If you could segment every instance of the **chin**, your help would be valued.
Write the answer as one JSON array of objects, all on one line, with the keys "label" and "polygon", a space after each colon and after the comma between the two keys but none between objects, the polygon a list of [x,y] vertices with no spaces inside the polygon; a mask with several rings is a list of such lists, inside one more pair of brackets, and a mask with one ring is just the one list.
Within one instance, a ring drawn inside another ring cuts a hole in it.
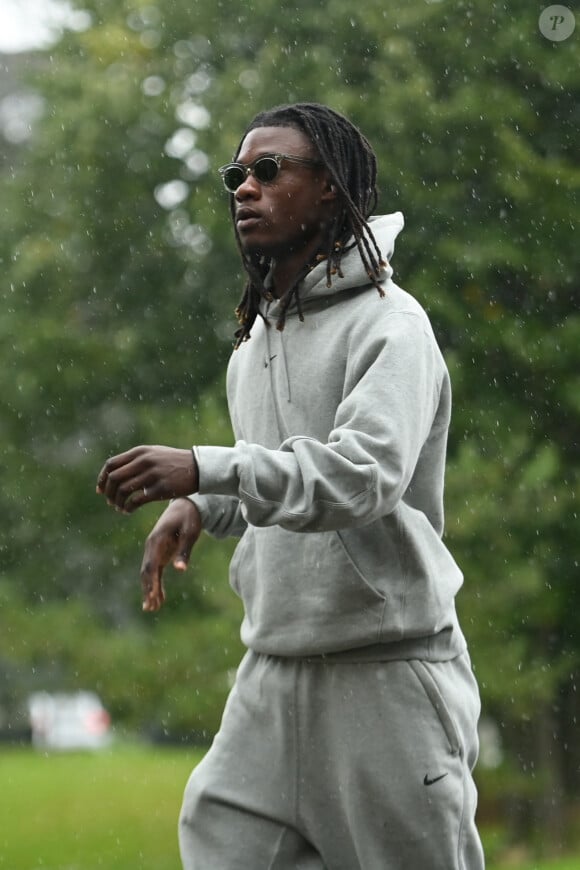
[{"label": "chin", "polygon": [[240,241],[242,249],[245,253],[251,256],[262,256],[271,257],[273,254],[272,246],[263,240],[261,240],[248,234],[247,236],[240,235]]}]

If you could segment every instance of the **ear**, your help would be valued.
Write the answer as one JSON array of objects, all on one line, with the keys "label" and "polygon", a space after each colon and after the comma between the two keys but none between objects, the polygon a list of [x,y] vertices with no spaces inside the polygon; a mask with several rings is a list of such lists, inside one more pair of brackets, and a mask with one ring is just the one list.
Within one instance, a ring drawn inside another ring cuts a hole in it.
[{"label": "ear", "polygon": [[321,201],[332,201],[337,199],[338,195],[338,191],[336,186],[331,177],[330,176],[325,179],[321,196]]}]

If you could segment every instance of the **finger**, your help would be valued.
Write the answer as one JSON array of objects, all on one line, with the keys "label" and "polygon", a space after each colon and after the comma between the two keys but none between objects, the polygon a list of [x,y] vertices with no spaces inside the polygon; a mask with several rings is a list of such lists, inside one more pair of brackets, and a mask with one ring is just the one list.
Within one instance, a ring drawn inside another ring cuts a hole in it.
[{"label": "finger", "polygon": [[170,562],[175,550],[175,536],[157,532],[154,530],[146,541],[140,575],[143,592],[143,611],[157,611],[165,601],[165,592],[163,582],[163,572],[166,566]]},{"label": "finger", "polygon": [[173,567],[180,571],[185,571],[189,564],[189,560],[191,556],[191,551],[197,539],[197,536],[192,529],[188,529],[187,533],[181,532],[177,540],[176,553],[173,560]]},{"label": "finger", "polygon": [[[181,499],[173,503],[175,505],[179,504],[181,509],[180,518],[181,520],[176,529],[176,534],[175,555],[173,559],[173,567],[182,572],[187,568],[191,554],[192,549],[199,537],[201,530],[201,522],[198,510],[194,504],[188,499]],[[184,514],[182,510],[187,505],[187,510]]]},{"label": "finger", "polygon": [[144,472],[143,458],[147,451],[146,447],[141,446],[132,449],[107,460],[97,479],[97,491],[112,500],[113,497],[119,484],[127,480],[130,476],[139,474]]},{"label": "finger", "polygon": [[147,612],[155,612],[159,610],[165,601],[165,592],[163,582],[163,567],[158,564],[154,566],[150,563],[145,563],[141,573],[141,578],[143,593],[143,610]]},{"label": "finger", "polygon": [[122,512],[129,513],[134,509],[147,501],[151,500],[152,489],[148,485],[149,475],[142,470],[139,463],[134,462],[129,465],[125,466],[110,474],[104,492],[109,504]]},{"label": "finger", "polygon": [[173,560],[173,567],[178,571],[185,571],[189,563],[189,558],[191,555],[191,550],[193,543],[188,546],[182,547]]},{"label": "finger", "polygon": [[108,480],[110,474],[119,468],[128,464],[137,456],[143,447],[136,447],[112,457],[106,461],[98,475],[96,487],[98,493],[103,494],[105,493]]},{"label": "finger", "polygon": [[126,489],[131,490],[126,497],[123,489],[118,490],[116,504],[123,513],[130,514],[143,505],[157,500],[157,490],[155,485],[146,486],[146,478],[138,478],[137,480],[128,482]]},{"label": "finger", "polygon": [[143,599],[142,608],[144,612],[156,612],[160,610],[165,601],[165,593],[162,578],[155,578],[153,585],[144,596]]}]

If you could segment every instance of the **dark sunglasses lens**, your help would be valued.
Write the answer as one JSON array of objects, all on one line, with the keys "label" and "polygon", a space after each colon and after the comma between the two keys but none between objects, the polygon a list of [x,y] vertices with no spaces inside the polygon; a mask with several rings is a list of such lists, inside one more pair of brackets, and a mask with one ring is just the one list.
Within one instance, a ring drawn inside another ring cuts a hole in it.
[{"label": "dark sunglasses lens", "polygon": [[277,161],[271,157],[263,157],[254,164],[253,171],[256,178],[262,183],[268,183],[273,181],[277,175],[279,169]]},{"label": "dark sunglasses lens", "polygon": [[233,192],[244,182],[246,176],[242,168],[235,166],[231,166],[224,171],[223,176],[223,181],[227,190]]}]

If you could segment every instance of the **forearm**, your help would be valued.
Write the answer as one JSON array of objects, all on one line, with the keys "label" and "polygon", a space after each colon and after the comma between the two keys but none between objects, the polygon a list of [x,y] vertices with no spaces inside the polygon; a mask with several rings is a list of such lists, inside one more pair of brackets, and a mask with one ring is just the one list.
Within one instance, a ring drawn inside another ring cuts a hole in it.
[{"label": "forearm", "polygon": [[360,449],[355,457],[345,455],[337,445],[322,444],[312,439],[294,438],[277,451],[241,442],[233,448],[199,447],[201,492],[210,491],[236,492],[246,519],[251,525],[262,526],[277,525],[293,531],[320,531],[365,524],[394,510],[406,486],[411,469],[406,474],[398,459],[382,463],[370,453]]}]

